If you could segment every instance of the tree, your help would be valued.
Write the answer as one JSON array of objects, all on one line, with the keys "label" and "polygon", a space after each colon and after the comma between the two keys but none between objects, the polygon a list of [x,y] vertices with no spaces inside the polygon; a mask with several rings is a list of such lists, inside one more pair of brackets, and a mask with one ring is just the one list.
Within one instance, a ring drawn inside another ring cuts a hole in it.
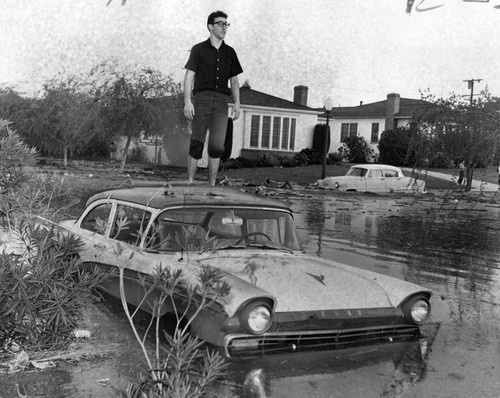
[{"label": "tree", "polygon": [[359,163],[365,163],[368,161],[368,157],[373,155],[373,149],[371,149],[366,141],[363,137],[359,136],[349,136],[343,141],[343,146],[338,149],[339,154],[350,162]]},{"label": "tree", "polygon": [[181,83],[175,83],[170,76],[163,76],[161,72],[151,68],[137,68],[129,67],[119,68],[117,60],[111,59],[105,61],[93,68],[90,75],[92,80],[94,100],[101,122],[98,127],[111,139],[118,136],[127,138],[121,162],[121,171],[125,167],[127,155],[132,139],[138,139],[143,131],[150,134],[155,133],[161,128],[161,108],[158,99],[181,93]]},{"label": "tree", "polygon": [[379,162],[396,166],[414,166],[418,165],[420,158],[419,154],[425,151],[426,145],[423,145],[426,140],[422,140],[417,129],[413,126],[409,128],[400,127],[395,130],[384,131],[381,136],[378,146],[379,152]]},{"label": "tree", "polygon": [[91,140],[93,132],[92,128],[96,121],[96,109],[93,103],[93,98],[88,94],[87,83],[80,79],[74,76],[67,76],[59,75],[48,82],[44,84],[44,94],[41,103],[41,109],[39,110],[40,122],[43,127],[43,141],[40,143],[42,147],[53,146],[54,141],[60,145],[60,153],[62,153],[64,165],[67,166],[68,156],[68,152],[72,152],[78,147],[84,146]]},{"label": "tree", "polygon": [[423,138],[430,142],[428,156],[433,157],[439,154],[444,154],[454,160],[456,164],[464,160],[466,167],[466,175],[467,181],[465,190],[470,192],[473,175],[473,171],[475,167],[492,164],[500,149],[500,100],[491,97],[487,92],[483,92],[480,98],[469,103],[459,96],[453,95],[446,99],[436,99],[430,94],[425,99],[434,104],[419,116],[415,120]]}]

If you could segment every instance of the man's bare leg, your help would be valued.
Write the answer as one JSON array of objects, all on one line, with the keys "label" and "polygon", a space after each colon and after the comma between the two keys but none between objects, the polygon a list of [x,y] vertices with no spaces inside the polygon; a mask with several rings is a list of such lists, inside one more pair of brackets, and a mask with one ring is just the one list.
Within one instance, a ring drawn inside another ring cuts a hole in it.
[{"label": "man's bare leg", "polygon": [[193,184],[194,180],[194,176],[196,172],[197,168],[198,160],[193,158],[189,155],[188,156],[187,164],[188,178],[188,184]]},{"label": "man's bare leg", "polygon": [[213,158],[209,157],[208,163],[209,167],[209,185],[211,186],[215,186],[216,182],[217,176],[220,160],[219,158]]}]

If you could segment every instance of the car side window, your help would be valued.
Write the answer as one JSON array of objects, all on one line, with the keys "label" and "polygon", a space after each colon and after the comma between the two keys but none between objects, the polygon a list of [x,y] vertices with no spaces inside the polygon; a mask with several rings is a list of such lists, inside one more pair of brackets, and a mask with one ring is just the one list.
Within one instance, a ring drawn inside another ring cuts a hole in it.
[{"label": "car side window", "polygon": [[392,170],[384,170],[384,173],[385,177],[398,177],[398,173],[396,171]]},{"label": "car side window", "polygon": [[106,230],[106,225],[108,221],[112,206],[112,203],[104,203],[93,208],[84,218],[81,223],[81,228],[104,235]]},{"label": "car side window", "polygon": [[383,173],[381,169],[374,169],[370,171],[370,175],[369,176],[373,178],[379,178],[383,177]]},{"label": "car side window", "polygon": [[112,226],[110,237],[117,240],[132,244],[138,245],[148,224],[151,217],[151,213],[142,209],[126,205],[118,204]]}]

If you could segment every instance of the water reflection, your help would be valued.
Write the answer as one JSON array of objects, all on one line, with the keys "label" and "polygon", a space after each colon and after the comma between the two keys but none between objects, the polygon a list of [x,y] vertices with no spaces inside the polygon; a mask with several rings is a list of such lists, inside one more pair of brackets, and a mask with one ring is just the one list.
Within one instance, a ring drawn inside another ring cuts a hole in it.
[{"label": "water reflection", "polygon": [[460,203],[426,199],[352,196],[347,202],[346,197],[334,197],[325,195],[306,201],[296,201],[291,203],[301,238],[307,251],[328,258],[389,275],[429,287],[435,292],[436,298],[441,298],[447,308],[438,315],[446,317],[442,321],[470,322],[473,327],[497,328],[500,300],[500,279],[498,275],[500,266],[500,227],[500,206],[493,203]]}]

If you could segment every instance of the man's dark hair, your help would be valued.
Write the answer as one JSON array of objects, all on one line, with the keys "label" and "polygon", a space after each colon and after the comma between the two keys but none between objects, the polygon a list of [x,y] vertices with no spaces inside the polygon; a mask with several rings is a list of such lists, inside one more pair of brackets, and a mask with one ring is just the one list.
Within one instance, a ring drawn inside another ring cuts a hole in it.
[{"label": "man's dark hair", "polygon": [[221,17],[227,19],[228,15],[225,12],[221,11],[214,11],[216,12],[212,12],[208,17],[207,22],[207,28],[209,24],[214,24],[215,20],[217,17]]}]

